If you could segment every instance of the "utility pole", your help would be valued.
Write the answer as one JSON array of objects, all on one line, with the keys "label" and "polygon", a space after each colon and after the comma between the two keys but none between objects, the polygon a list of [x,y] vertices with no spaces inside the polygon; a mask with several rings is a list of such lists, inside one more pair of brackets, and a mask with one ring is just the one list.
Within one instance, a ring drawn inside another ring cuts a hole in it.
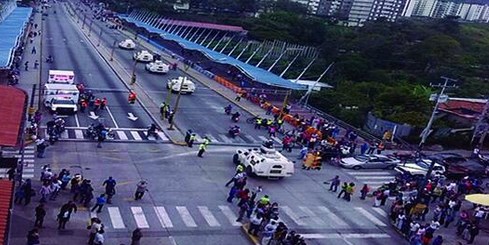
[{"label": "utility pole", "polygon": [[489,128],[489,97],[485,97],[487,98],[483,111],[479,117],[478,121],[475,126],[473,136],[471,142],[471,144],[476,146],[480,148],[482,148],[485,138],[487,135]]},{"label": "utility pole", "polygon": [[[423,130],[417,154],[416,154],[418,158],[421,158],[421,152],[427,138],[430,133],[432,125],[440,103],[444,103],[447,99],[447,97],[444,93],[447,88],[455,88],[455,85],[448,85],[449,81],[456,82],[457,80],[442,76],[441,78],[445,80],[444,84],[430,85],[433,87],[437,87],[437,88],[441,87],[440,93],[433,96],[429,99],[434,98],[436,102],[434,107],[430,118],[425,129]],[[435,165],[436,161],[432,160],[430,165],[421,185],[418,188],[417,198],[417,202],[419,203],[425,187],[427,183],[431,176],[433,169]]]},{"label": "utility pole", "polygon": [[100,28],[99,39],[97,45],[98,46],[100,46],[101,42],[101,37],[102,39],[103,30],[101,26]]},{"label": "utility pole", "polygon": [[[180,84],[178,94],[177,96],[175,105],[173,111],[173,117],[172,119],[169,127],[168,130],[172,130],[174,129],[173,127],[175,119],[176,114],[178,107],[181,96],[182,87],[184,82],[185,82],[186,78],[187,77],[183,77]],[[170,88],[170,92],[171,94],[171,90]]]},{"label": "utility pole", "polygon": [[117,40],[114,40],[112,47],[112,48],[110,56],[110,61],[113,61],[113,57],[116,45],[117,45]]}]

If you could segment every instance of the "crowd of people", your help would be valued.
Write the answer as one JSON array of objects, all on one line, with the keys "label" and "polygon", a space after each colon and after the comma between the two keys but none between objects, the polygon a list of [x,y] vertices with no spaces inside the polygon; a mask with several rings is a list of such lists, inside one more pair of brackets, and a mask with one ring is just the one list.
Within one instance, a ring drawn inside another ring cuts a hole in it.
[{"label": "crowd of people", "polygon": [[257,237],[261,237],[261,244],[303,245],[306,244],[303,238],[294,231],[289,229],[279,218],[279,204],[276,202],[272,202],[270,197],[268,195],[264,195],[257,199],[258,194],[263,191],[262,187],[258,186],[254,188],[247,188],[247,177],[243,165],[238,164],[235,175],[224,185],[227,187],[232,184],[232,185],[227,198],[227,202],[232,203],[236,203],[239,208],[237,222],[244,222],[245,218],[248,224],[247,231],[250,235]]}]

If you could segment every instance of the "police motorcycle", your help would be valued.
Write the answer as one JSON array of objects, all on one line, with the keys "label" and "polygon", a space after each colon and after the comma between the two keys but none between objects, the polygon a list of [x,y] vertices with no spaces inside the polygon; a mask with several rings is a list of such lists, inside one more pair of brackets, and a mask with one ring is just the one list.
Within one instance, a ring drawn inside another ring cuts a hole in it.
[{"label": "police motorcycle", "polygon": [[226,115],[230,115],[232,110],[232,106],[230,103],[228,106],[224,107],[224,111]]},{"label": "police motorcycle", "polygon": [[233,138],[234,138],[240,134],[240,127],[236,125],[235,126],[231,126],[228,131],[228,134]]},{"label": "police motorcycle", "polygon": [[236,112],[232,114],[231,119],[232,121],[236,123],[238,122],[240,117],[240,113],[238,112]]},{"label": "police motorcycle", "polygon": [[85,136],[92,140],[94,140],[98,137],[98,133],[95,128],[95,125],[92,123],[87,129],[85,133]]}]

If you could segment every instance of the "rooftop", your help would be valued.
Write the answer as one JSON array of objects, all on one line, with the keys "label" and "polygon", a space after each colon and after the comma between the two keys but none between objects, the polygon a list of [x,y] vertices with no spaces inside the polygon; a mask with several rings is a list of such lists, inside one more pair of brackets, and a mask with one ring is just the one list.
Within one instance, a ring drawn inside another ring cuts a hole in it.
[{"label": "rooftop", "polygon": [[0,68],[6,68],[10,66],[12,62],[15,49],[16,49],[19,43],[20,38],[23,34],[26,25],[32,12],[32,8],[24,7],[15,7],[11,13],[0,23],[0,32],[2,37],[0,39]]}]

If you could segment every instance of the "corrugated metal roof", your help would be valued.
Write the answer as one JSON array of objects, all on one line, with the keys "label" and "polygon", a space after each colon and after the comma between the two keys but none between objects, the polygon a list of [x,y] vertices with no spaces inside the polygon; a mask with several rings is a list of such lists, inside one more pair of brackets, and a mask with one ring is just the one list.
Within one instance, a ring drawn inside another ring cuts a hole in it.
[{"label": "corrugated metal roof", "polygon": [[262,69],[238,60],[234,58],[209,49],[205,47],[182,38],[182,37],[169,33],[163,31],[140,21],[134,20],[133,18],[126,16],[118,16],[121,18],[136,25],[136,26],[144,28],[151,32],[160,34],[161,37],[165,39],[174,41],[178,43],[186,49],[197,50],[203,53],[207,57],[215,62],[232,65],[240,70],[256,81],[267,85],[296,90],[307,90],[306,86],[292,82],[277,75]]},{"label": "corrugated metal roof", "polygon": [[0,244],[6,244],[7,238],[8,227],[8,223],[10,218],[10,211],[12,199],[13,189],[13,183],[12,181],[4,180],[0,180]]},{"label": "corrugated metal roof", "polygon": [[0,146],[8,146],[13,147],[17,145],[21,136],[21,128],[25,112],[27,101],[27,96],[26,92],[20,89],[13,87],[0,85],[0,118],[2,119],[0,129]]},{"label": "corrugated metal roof", "polygon": [[4,68],[10,66],[13,57],[14,50],[17,46],[20,38],[24,30],[27,23],[32,12],[32,8],[28,7],[16,7],[0,24],[0,32],[1,36],[0,41],[0,68]]}]

